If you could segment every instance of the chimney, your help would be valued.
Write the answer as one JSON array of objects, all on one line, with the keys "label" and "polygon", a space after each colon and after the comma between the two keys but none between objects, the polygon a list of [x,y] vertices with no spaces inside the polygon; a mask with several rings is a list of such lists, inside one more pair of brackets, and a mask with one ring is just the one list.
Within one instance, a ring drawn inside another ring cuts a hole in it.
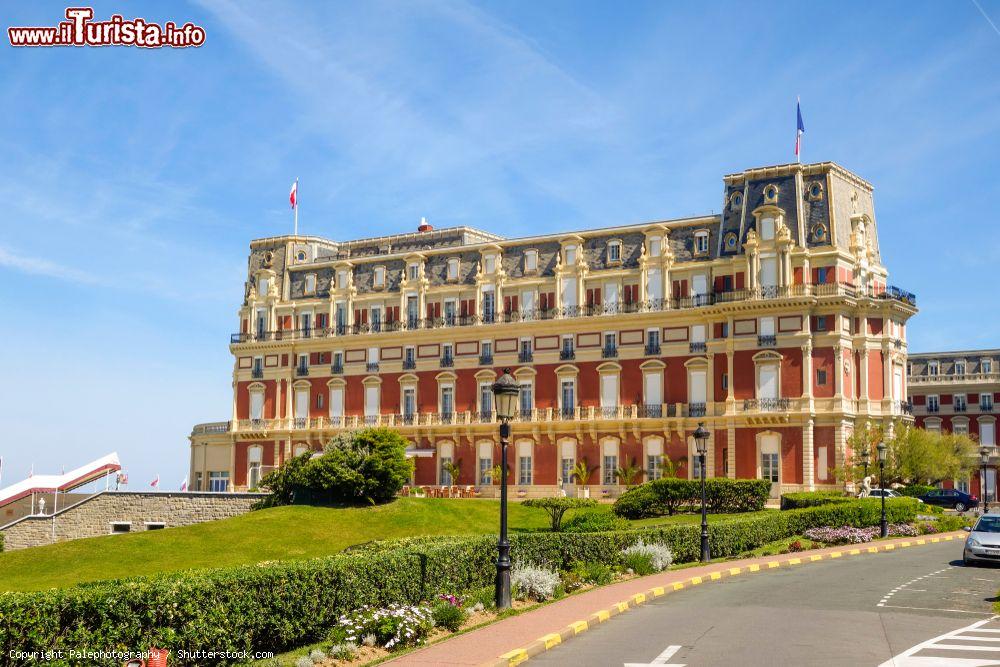
[{"label": "chimney", "polygon": [[417,231],[420,232],[425,232],[432,231],[433,227],[427,222],[425,217],[422,217],[419,225]]}]

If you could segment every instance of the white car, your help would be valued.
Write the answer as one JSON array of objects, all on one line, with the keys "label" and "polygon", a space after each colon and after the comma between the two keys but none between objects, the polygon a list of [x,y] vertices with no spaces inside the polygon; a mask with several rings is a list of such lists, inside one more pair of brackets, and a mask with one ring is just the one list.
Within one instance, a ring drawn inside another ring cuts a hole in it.
[{"label": "white car", "polygon": [[963,555],[963,561],[967,565],[979,562],[991,561],[996,562],[1000,559],[1000,515],[994,514],[985,514],[979,518],[973,528],[964,528],[970,533],[966,540]]},{"label": "white car", "polygon": [[[869,497],[878,498],[882,497],[891,498],[898,498],[905,497],[891,489],[872,488]],[[923,503],[919,498],[915,498],[918,502]]]}]

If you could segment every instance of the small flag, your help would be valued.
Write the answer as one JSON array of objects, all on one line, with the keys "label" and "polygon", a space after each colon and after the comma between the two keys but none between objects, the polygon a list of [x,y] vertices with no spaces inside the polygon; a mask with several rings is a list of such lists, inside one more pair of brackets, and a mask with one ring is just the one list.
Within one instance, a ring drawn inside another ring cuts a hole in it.
[{"label": "small flag", "polygon": [[289,199],[292,209],[297,208],[297,186],[298,182],[296,178],[296,181],[294,181],[290,191]]},{"label": "small flag", "polygon": [[186,491],[187,489],[188,481],[186,477],[182,482],[180,486],[180,491]]},{"label": "small flag", "polygon": [[30,468],[28,478],[33,477],[33,467],[34,469],[33,463],[32,463]]},{"label": "small flag", "polygon": [[159,483],[159,476],[157,473],[157,476],[151,481],[150,486],[153,488],[157,488]]},{"label": "small flag", "polygon": [[795,145],[795,154],[797,161],[800,160],[801,138],[805,130],[801,112],[800,100],[797,97],[797,125]]}]

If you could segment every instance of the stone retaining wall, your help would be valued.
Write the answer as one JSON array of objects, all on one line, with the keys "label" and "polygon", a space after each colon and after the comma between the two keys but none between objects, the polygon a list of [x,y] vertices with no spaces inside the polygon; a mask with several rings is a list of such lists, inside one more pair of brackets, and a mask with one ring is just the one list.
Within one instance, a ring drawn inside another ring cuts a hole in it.
[{"label": "stone retaining wall", "polygon": [[0,528],[4,538],[4,550],[12,550],[70,540],[112,534],[112,523],[130,523],[130,533],[148,530],[151,526],[177,527],[236,516],[248,512],[252,504],[262,498],[263,494],[240,493],[104,491],[60,510],[55,516],[28,516]]}]

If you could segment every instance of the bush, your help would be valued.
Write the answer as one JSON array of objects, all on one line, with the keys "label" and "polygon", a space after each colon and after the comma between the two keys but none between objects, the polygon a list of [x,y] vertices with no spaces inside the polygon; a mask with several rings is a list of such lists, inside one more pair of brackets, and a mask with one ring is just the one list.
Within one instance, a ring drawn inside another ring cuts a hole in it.
[{"label": "bush", "polygon": [[571,568],[570,572],[578,577],[581,582],[597,585],[604,585],[610,583],[614,577],[614,573],[610,566],[606,564],[598,562],[576,562]]},{"label": "bush", "polygon": [[[373,543],[347,553],[322,558],[166,574],[157,577],[97,582],[63,589],[0,593],[0,644],[6,651],[97,650],[113,645],[139,649],[154,646],[192,652],[210,645],[218,651],[285,651],[320,639],[338,620],[364,606],[382,608],[392,605],[412,605],[443,593],[472,592],[469,597],[490,605],[495,574],[496,536],[428,537]],[[672,525],[593,533],[524,533],[511,535],[512,557],[518,572],[519,564],[536,563],[552,570],[569,568],[574,561],[620,564],[623,550],[639,542],[662,544],[670,549],[675,563],[693,562],[700,557],[700,525]],[[711,553],[725,559],[804,532],[808,528],[826,526],[876,526],[880,520],[879,500],[869,499],[709,523]],[[906,523],[914,521],[919,503],[911,499],[891,499],[885,504],[890,523]],[[175,665],[221,664],[202,659],[175,659]],[[377,630],[367,628],[354,633],[354,642]],[[550,570],[550,594],[554,594],[559,578]],[[117,666],[115,660],[96,663]],[[341,644],[347,636],[330,639]]]},{"label": "bush", "polygon": [[[880,526],[872,526],[861,528],[845,526],[840,528],[828,527],[819,527],[807,529],[804,533],[805,537],[814,541],[830,544],[853,544],[870,542],[880,535]],[[889,524],[887,533],[889,537],[916,536],[920,534],[918,529],[908,524]]]},{"label": "bush", "polygon": [[652,562],[652,558],[648,553],[642,552],[633,552],[624,554],[624,564],[627,569],[640,576],[645,576],[656,572]]},{"label": "bush", "polygon": [[[700,506],[701,490],[700,480],[664,478],[646,483],[627,491],[617,499],[611,511],[629,520],[665,514],[670,515],[687,506]],[[706,479],[706,506],[711,513],[737,513],[763,510],[770,493],[770,482],[763,480],[737,480],[725,478]]]},{"label": "bush", "polygon": [[780,508],[783,510],[798,509],[840,502],[849,502],[855,499],[844,495],[843,493],[834,491],[815,491],[813,492],[807,492],[787,493],[781,495]]},{"label": "bush", "polygon": [[568,510],[586,507],[592,507],[597,504],[596,500],[585,498],[557,497],[545,497],[528,499],[522,502],[522,506],[543,509],[550,515],[551,529],[555,532],[559,532],[561,528],[561,522],[564,515]]},{"label": "bush", "polygon": [[391,604],[385,608],[363,607],[341,617],[331,635],[335,643],[338,639],[355,644],[369,634],[374,634],[378,645],[390,650],[422,643],[433,626],[433,618],[431,610],[425,606]]},{"label": "bush", "polygon": [[[650,543],[646,543],[641,540],[635,544],[625,548],[623,552],[626,564],[628,566],[630,556],[643,556],[648,558],[650,567],[652,572],[659,572],[669,567],[673,560],[673,555],[668,547],[662,544]],[[644,574],[634,567],[629,566],[638,574]]]},{"label": "bush", "polygon": [[467,612],[460,606],[443,600],[436,603],[432,608],[432,615],[435,626],[442,627],[452,632],[457,632],[465,621],[467,617]]},{"label": "bush", "polygon": [[397,432],[387,428],[369,428],[336,437],[326,446],[322,455],[315,457],[308,453],[295,457],[261,479],[260,487],[270,492],[269,496],[257,504],[258,508],[296,503],[331,504],[383,503],[392,500],[411,476],[414,464],[404,456],[408,442]]},{"label": "bush", "polygon": [[566,521],[563,527],[563,532],[582,533],[629,529],[630,525],[628,521],[606,511],[585,511],[576,514]]},{"label": "bush", "polygon": [[515,597],[522,599],[530,598],[539,601],[543,601],[553,596],[557,587],[560,583],[560,579],[557,573],[540,566],[526,564],[519,566],[514,566],[511,572],[511,584]]}]

